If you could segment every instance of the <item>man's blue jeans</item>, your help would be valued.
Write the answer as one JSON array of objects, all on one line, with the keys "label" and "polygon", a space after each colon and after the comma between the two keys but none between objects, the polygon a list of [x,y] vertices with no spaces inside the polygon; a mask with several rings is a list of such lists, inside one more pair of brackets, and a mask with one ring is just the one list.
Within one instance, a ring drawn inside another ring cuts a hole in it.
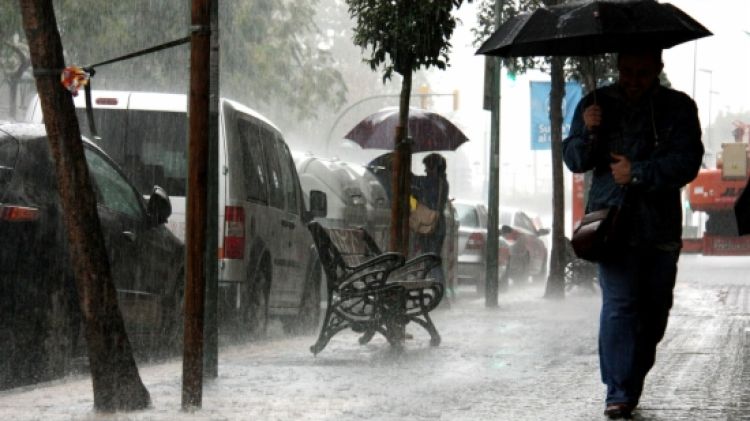
[{"label": "man's blue jeans", "polygon": [[627,248],[616,256],[599,264],[599,276],[603,299],[600,317],[599,346],[600,368],[603,382],[607,385],[606,403],[638,403],[646,375],[654,363],[657,344],[662,338],[666,329],[669,312],[672,306],[679,251],[665,251],[652,248]]}]

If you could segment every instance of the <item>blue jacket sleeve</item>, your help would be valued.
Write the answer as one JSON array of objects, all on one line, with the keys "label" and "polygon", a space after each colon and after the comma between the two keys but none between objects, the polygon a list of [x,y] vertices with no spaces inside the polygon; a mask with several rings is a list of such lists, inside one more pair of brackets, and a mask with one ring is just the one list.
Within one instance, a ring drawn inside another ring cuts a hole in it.
[{"label": "blue jacket sleeve", "polygon": [[704,147],[701,141],[701,129],[696,106],[693,100],[681,93],[670,104],[668,110],[661,110],[669,115],[668,124],[659,128],[659,135],[654,152],[647,160],[631,162],[631,184],[640,186],[649,191],[682,187],[694,179],[697,175],[703,159]]}]

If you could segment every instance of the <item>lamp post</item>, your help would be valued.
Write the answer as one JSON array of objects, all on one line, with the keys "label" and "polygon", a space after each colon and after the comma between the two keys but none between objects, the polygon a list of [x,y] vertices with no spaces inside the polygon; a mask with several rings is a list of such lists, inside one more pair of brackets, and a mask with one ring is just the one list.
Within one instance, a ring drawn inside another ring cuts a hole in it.
[{"label": "lamp post", "polygon": [[708,114],[707,138],[707,143],[712,146],[711,139],[711,121],[712,115],[711,116],[712,109],[711,111],[712,96],[714,93],[712,86],[712,79],[713,79],[712,75],[713,73],[711,69],[706,69],[702,68],[698,70],[708,74],[709,78],[709,83]]}]

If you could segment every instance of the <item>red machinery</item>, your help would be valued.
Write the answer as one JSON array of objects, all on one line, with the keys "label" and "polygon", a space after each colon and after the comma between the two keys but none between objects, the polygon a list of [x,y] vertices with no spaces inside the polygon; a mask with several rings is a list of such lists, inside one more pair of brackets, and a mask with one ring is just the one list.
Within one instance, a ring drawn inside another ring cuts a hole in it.
[{"label": "red machinery", "polygon": [[735,216],[733,210],[734,204],[745,186],[750,172],[750,153],[747,142],[742,141],[746,133],[750,142],[750,124],[734,121],[734,143],[722,143],[722,153],[717,159],[716,169],[702,169],[694,181],[688,185],[690,207],[694,211],[706,212],[707,218],[704,233],[699,247],[705,255],[750,255],[750,236],[738,236]]}]

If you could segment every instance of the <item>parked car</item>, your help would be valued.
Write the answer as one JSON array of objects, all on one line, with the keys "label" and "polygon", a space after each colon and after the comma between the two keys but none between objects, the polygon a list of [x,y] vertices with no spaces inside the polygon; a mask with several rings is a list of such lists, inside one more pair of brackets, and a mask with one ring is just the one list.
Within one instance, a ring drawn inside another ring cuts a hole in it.
[{"label": "parked car", "polygon": [[[237,320],[244,331],[252,337],[263,335],[270,315],[281,319],[288,331],[298,327],[307,330],[314,328],[320,316],[320,270],[312,238],[306,226],[313,214],[304,205],[298,174],[283,136],[278,128],[262,115],[237,102],[223,98],[219,102],[218,189],[218,240],[219,248],[218,275],[221,303],[219,310],[224,319]],[[173,211],[167,225],[179,238],[184,238],[187,173],[187,96],[182,94],[112,91],[92,91],[94,121],[100,137],[96,142],[120,164],[142,194],[152,185],[169,186]],[[80,95],[75,102],[80,127],[85,135],[90,135],[84,100]],[[36,97],[30,104],[26,119],[42,122],[42,112]]]},{"label": "parked car", "polygon": [[546,245],[540,238],[549,234],[550,230],[542,227],[539,218],[531,218],[522,210],[507,208],[501,208],[499,217],[501,235],[509,250],[507,268],[509,278],[516,283],[528,282],[529,278],[536,283],[546,280],[547,274],[548,250]]},{"label": "parked car", "polygon": [[487,210],[483,203],[460,201],[453,201],[459,225],[458,230],[458,266],[457,275],[459,283],[467,283],[475,285],[478,292],[483,292],[486,284],[486,258],[485,251],[487,235]]},{"label": "parked car", "polygon": [[[0,385],[28,382],[64,372],[73,356],[84,352],[79,339],[81,332],[81,318],[68,247],[54,164],[43,124],[0,124],[0,292]],[[136,350],[155,339],[178,341],[184,268],[184,244],[164,226],[170,210],[169,199],[163,189],[152,186],[152,193],[147,203],[113,160],[95,144],[85,139],[83,144],[112,275],[126,328]]]},{"label": "parked car", "polygon": [[[499,218],[500,224],[498,246],[498,256],[499,276],[506,275],[515,282],[525,282],[531,277],[535,280],[545,279],[547,272],[547,248],[543,241],[539,238],[549,233],[548,229],[541,227],[523,211],[501,207]],[[484,203],[469,201],[454,201],[459,223],[458,248],[458,278],[461,283],[476,284],[477,291],[483,294],[486,283],[486,252],[488,211]]]}]

